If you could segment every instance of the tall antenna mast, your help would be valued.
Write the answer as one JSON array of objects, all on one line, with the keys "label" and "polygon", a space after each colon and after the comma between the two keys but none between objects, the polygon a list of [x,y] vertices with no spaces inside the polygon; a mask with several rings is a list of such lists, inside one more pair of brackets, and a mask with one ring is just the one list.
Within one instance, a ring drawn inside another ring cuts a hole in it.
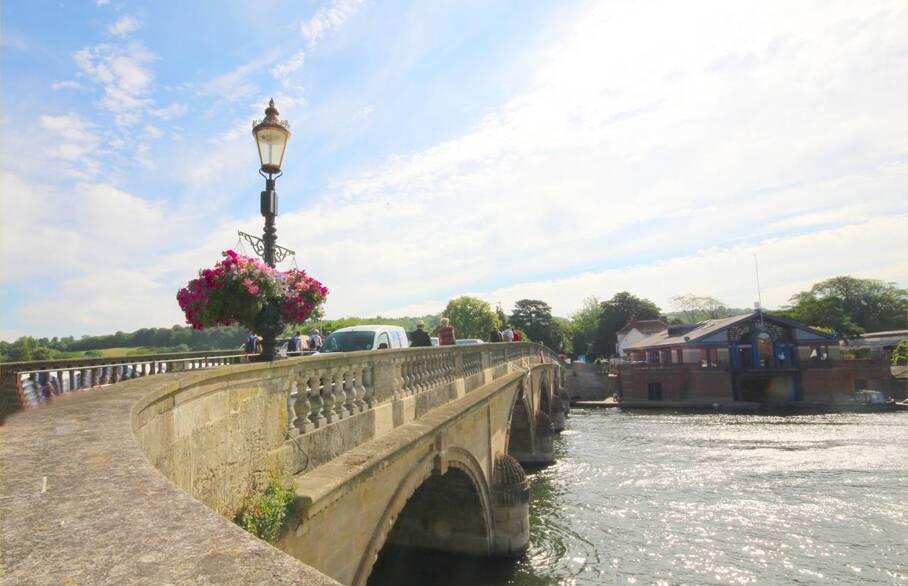
[{"label": "tall antenna mast", "polygon": [[757,255],[758,254],[754,253],[754,260],[756,279],[758,298],[757,306],[760,316],[760,322],[762,326],[763,322],[763,313],[761,293],[759,273],[758,263],[757,259]]}]

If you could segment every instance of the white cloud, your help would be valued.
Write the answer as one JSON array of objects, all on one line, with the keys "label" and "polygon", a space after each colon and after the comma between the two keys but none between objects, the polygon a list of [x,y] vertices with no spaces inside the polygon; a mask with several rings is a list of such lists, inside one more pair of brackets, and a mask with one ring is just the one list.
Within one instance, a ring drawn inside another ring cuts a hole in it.
[{"label": "white cloud", "polygon": [[[39,117],[39,122],[44,131],[37,140],[32,136],[28,147],[24,144],[22,138],[14,135],[8,138],[4,149],[10,153],[20,152],[24,148],[30,148],[37,154],[26,161],[15,157],[8,157],[13,161],[21,161],[23,170],[36,166],[47,172],[48,168],[61,177],[80,180],[90,179],[98,173],[100,166],[97,160],[97,153],[101,140],[94,125],[76,114],[70,113],[61,115],[43,115]],[[7,165],[8,171],[16,165]]]},{"label": "white cloud", "polygon": [[109,5],[110,4],[110,0],[96,0],[96,5],[100,7],[101,6]]},{"label": "white cloud", "polygon": [[71,80],[65,80],[63,81],[56,82],[51,85],[52,90],[71,89],[81,89],[82,87],[79,83]]},{"label": "white cloud", "polygon": [[158,128],[152,125],[145,125],[144,129],[144,133],[150,138],[155,139],[160,138],[164,133]]},{"label": "white cloud", "polygon": [[183,116],[188,111],[188,107],[185,104],[175,103],[164,107],[155,109],[150,109],[148,114],[163,120],[171,120]]},{"label": "white cloud", "polygon": [[363,0],[332,0],[329,5],[321,7],[311,18],[301,22],[300,30],[304,38],[309,42],[310,46],[315,44],[320,38],[331,31],[340,27],[348,20],[356,14],[364,3]]},{"label": "white cloud", "polygon": [[123,16],[108,27],[108,32],[113,35],[119,37],[124,37],[141,28],[141,22],[137,19],[131,16]]},{"label": "white cloud", "polygon": [[[651,6],[595,4],[542,59],[531,90],[493,111],[472,130],[420,152],[391,157],[383,164],[337,181],[318,205],[281,216],[282,228],[306,254],[313,273],[332,286],[329,314],[371,313],[472,291],[486,291],[502,282],[540,284],[597,267],[629,267],[643,260],[682,257],[700,249],[732,250],[746,242],[780,242],[798,246],[791,233],[826,234],[856,223],[875,231],[879,218],[903,217],[908,210],[905,183],[905,32],[897,24],[905,8],[894,2],[868,10],[848,3],[814,4],[762,3],[747,10],[724,5],[707,9],[667,2],[654,9],[662,16],[654,25]],[[856,247],[863,255],[850,257],[835,251],[821,264],[792,249],[804,265],[791,264],[778,289],[789,293],[811,273],[821,278],[847,272],[873,272],[872,248]],[[889,264],[877,273],[907,283],[903,265]],[[904,219],[888,225],[890,236],[905,235]],[[686,283],[677,290],[721,295]],[[576,302],[595,292],[591,290],[576,293]],[[862,22],[860,35],[852,29],[856,18]],[[636,289],[632,279],[620,288]]]},{"label": "white cloud", "polygon": [[77,65],[82,72],[104,88],[104,96],[100,101],[101,106],[115,115],[118,124],[122,126],[131,126],[141,119],[141,113],[154,102],[149,96],[152,86],[153,76],[147,65],[156,60],[156,56],[145,49],[141,44],[132,43],[126,46],[102,44],[81,49],[74,54]]},{"label": "white cloud", "polygon": [[242,65],[226,73],[217,76],[205,82],[198,87],[197,91],[200,95],[216,97],[229,102],[235,102],[245,100],[258,92],[258,87],[250,78],[263,68],[271,65],[278,57],[277,52],[270,52],[264,56]]},{"label": "white cloud", "polygon": [[271,74],[274,78],[283,82],[287,81],[289,77],[302,68],[305,62],[305,52],[300,50],[288,59],[278,64],[271,69]]}]

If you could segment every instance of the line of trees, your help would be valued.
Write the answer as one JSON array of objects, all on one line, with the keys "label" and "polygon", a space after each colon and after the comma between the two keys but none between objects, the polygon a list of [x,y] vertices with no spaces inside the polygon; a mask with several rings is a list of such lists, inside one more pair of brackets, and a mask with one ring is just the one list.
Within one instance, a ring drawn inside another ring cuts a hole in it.
[{"label": "line of trees", "polygon": [[[317,326],[324,336],[342,327],[365,324],[393,324],[413,332],[418,322],[424,322],[428,331],[435,332],[443,315],[450,319],[458,338],[475,338],[487,340],[492,329],[510,326],[519,330],[525,339],[540,342],[555,350],[594,357],[615,355],[616,333],[631,320],[662,320],[669,324],[691,323],[745,313],[750,310],[730,307],[716,298],[691,294],[671,297],[672,311],[666,313],[651,300],[623,291],[604,301],[594,296],[586,298],[569,320],[553,316],[550,305],[539,299],[522,299],[516,302],[508,316],[500,306],[494,309],[484,300],[464,295],[450,300],[443,312],[420,317],[374,318],[347,317],[334,320],[322,320],[294,330],[310,331]],[[796,320],[809,326],[851,338],[864,332],[908,329],[908,291],[883,281],[842,276],[815,283],[809,290],[794,294],[787,305],[767,313]],[[39,360],[112,348],[142,348],[147,351],[177,351],[240,348],[247,334],[241,327],[200,330],[177,325],[170,328],[143,328],[132,333],[118,332],[110,335],[57,338],[21,338],[12,343],[0,342],[0,360]],[[288,328],[284,335],[291,335],[293,330]]]}]

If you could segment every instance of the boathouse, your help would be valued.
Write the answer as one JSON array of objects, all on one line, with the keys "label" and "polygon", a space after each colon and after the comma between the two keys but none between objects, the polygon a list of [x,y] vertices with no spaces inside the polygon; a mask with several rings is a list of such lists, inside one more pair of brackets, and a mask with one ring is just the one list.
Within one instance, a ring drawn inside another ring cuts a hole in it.
[{"label": "boathouse", "polygon": [[660,320],[643,320],[631,319],[624,327],[616,332],[617,343],[616,346],[616,351],[619,357],[625,357],[627,348],[641,341],[646,338],[666,329],[668,327],[666,323]]},{"label": "boathouse", "polygon": [[629,360],[619,368],[623,400],[630,401],[694,402],[699,403],[742,401],[770,404],[810,403],[827,404],[848,400],[857,389],[884,390],[890,388],[889,364],[878,355],[854,354],[838,343],[837,337],[787,319],[756,312],[691,324],[673,325],[626,348]]}]

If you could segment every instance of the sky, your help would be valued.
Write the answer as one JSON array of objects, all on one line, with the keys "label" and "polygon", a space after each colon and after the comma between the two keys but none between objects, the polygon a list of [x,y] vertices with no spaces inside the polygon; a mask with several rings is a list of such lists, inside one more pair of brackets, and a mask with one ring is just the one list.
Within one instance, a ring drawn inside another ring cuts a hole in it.
[{"label": "sky", "polygon": [[569,316],[591,295],[604,300],[623,290],[651,299],[668,312],[675,294],[709,295],[735,307],[750,307],[758,297],[753,255],[758,259],[763,305],[775,308],[819,280],[845,274],[908,284],[908,15],[903,1],[636,2],[620,0],[528,2],[450,0],[289,0],[161,2],[126,0],[34,0],[0,4],[0,268],[0,339],[109,333],[184,323],[175,296],[179,288],[238,244],[237,229],[261,235],[259,162],[250,127],[272,97],[293,131],[279,181],[278,244],[296,250],[295,263],[330,287],[326,317],[420,315],[441,311],[450,298],[469,293],[509,309],[518,298],[543,299],[556,315]]}]

